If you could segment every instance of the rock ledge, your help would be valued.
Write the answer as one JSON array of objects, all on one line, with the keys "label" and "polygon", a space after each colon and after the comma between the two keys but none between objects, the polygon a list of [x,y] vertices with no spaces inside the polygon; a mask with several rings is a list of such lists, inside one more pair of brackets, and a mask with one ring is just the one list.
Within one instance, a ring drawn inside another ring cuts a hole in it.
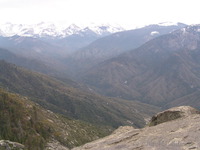
[{"label": "rock ledge", "polygon": [[186,117],[191,115],[192,114],[200,114],[200,111],[199,111],[196,109],[192,107],[188,106],[180,106],[178,107],[174,107],[159,113],[153,116],[150,122],[149,121],[149,126],[154,126],[159,124],[162,123],[177,119],[182,117]]},{"label": "rock ledge", "polygon": [[[179,107],[175,107],[157,114],[153,118],[155,119],[151,123],[155,125],[150,126],[140,129],[136,129],[132,127],[120,127],[112,134],[108,136],[98,140],[91,142],[79,147],[72,149],[75,150],[200,150],[200,116],[199,111],[191,107],[187,106],[183,106]],[[173,119],[169,118],[173,116]]]}]

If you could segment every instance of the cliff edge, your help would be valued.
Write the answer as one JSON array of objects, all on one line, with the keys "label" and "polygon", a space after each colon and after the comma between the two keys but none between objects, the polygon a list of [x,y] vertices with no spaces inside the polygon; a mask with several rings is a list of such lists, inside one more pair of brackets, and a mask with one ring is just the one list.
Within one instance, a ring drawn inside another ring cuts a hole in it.
[{"label": "cliff edge", "polygon": [[159,113],[152,117],[152,118],[148,125],[144,128],[140,129],[136,129],[132,127],[127,126],[121,127],[116,130],[110,135],[104,138],[86,144],[80,147],[75,148],[72,150],[132,150],[173,150],[200,150],[200,112],[197,110],[189,106],[181,106],[179,107],[175,107]]}]

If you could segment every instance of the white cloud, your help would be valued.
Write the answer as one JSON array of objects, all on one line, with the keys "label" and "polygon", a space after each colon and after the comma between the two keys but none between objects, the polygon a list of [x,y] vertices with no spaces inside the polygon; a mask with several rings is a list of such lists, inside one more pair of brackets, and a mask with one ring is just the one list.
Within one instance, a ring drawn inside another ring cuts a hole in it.
[{"label": "white cloud", "polygon": [[138,26],[146,24],[170,21],[176,22],[177,21],[188,23],[200,23],[198,19],[198,15],[200,14],[200,9],[198,8],[199,0],[169,0],[165,1],[161,0],[100,0],[0,0],[0,22],[28,23],[35,23],[43,21],[58,22],[76,23],[81,24],[85,24],[93,22],[98,23],[115,23],[120,24],[123,26]]}]

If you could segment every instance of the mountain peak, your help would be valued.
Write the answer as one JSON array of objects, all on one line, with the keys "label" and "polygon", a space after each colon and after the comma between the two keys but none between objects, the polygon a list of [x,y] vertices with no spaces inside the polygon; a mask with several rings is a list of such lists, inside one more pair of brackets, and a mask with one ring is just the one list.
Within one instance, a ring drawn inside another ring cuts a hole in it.
[{"label": "mountain peak", "polygon": [[116,25],[104,24],[98,25],[93,24],[87,27],[96,33],[101,35],[104,34],[109,33],[113,33],[118,32],[126,30],[125,29],[118,25]]},{"label": "mountain peak", "polygon": [[0,35],[6,37],[8,37],[16,35],[30,37],[64,37],[62,38],[75,34],[79,34],[79,32],[83,33],[85,29],[88,29],[98,35],[103,36],[113,33],[125,30],[123,28],[119,26],[103,25],[96,25],[92,24],[84,27],[80,27],[75,24],[72,24],[66,28],[62,27],[59,26],[52,23],[41,22],[39,23],[30,25],[26,24],[16,24],[8,23],[0,25]]},{"label": "mountain peak", "polygon": [[81,28],[75,24],[72,24],[64,30],[63,31],[65,34],[65,36],[69,36],[70,35],[78,33],[77,32],[81,30]]},{"label": "mountain peak", "polygon": [[178,26],[179,23],[177,22],[160,22],[162,23],[158,23],[158,25],[163,26],[170,26],[174,25]]}]

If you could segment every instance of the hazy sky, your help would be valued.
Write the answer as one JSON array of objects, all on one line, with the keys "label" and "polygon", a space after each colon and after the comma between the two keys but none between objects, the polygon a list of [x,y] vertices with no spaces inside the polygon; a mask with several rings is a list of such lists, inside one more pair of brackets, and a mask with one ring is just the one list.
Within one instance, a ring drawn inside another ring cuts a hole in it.
[{"label": "hazy sky", "polygon": [[139,26],[149,24],[169,21],[176,22],[181,22],[191,24],[195,24],[200,23],[200,0],[0,0],[0,23],[8,22],[15,23],[29,23],[27,24],[37,23],[42,21],[47,22],[53,22],[70,24],[73,23],[78,24],[101,23],[111,23],[119,24],[125,27]]}]

